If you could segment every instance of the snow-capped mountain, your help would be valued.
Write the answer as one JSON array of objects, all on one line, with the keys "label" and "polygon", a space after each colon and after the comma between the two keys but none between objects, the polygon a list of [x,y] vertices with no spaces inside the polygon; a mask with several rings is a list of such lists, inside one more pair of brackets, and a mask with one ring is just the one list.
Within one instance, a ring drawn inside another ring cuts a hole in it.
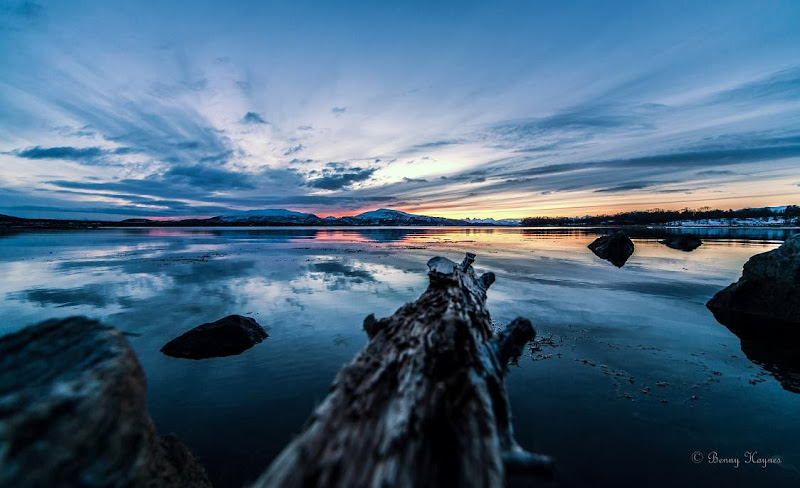
[{"label": "snow-capped mountain", "polygon": [[262,209],[258,210],[251,210],[238,212],[228,215],[213,218],[222,222],[247,223],[257,223],[261,222],[274,223],[296,223],[315,224],[322,220],[314,214],[298,212],[285,209]]},{"label": "snow-capped mountain", "polygon": [[390,209],[379,209],[371,211],[364,212],[353,217],[353,218],[366,219],[397,219],[421,217],[423,216],[418,216],[404,212]]},{"label": "snow-capped mountain", "polygon": [[253,225],[334,225],[371,226],[462,226],[466,225],[483,226],[519,226],[521,221],[512,219],[504,219],[496,220],[491,218],[481,219],[452,219],[413,214],[397,210],[382,208],[375,210],[364,212],[354,216],[347,216],[338,218],[330,216],[321,218],[316,215],[284,209],[262,209],[237,212],[209,219],[211,223],[216,222],[228,224]]},{"label": "snow-capped mountain", "polygon": [[439,226],[464,225],[465,221],[461,220],[451,219],[421,215],[417,215],[390,209],[380,209],[366,212],[353,216],[341,217],[339,221],[346,225],[386,225],[390,226],[421,225]]}]

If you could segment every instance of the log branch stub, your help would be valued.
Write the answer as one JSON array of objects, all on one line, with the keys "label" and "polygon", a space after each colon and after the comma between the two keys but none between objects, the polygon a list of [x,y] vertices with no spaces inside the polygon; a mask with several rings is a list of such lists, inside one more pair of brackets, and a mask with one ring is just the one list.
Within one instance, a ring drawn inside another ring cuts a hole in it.
[{"label": "log branch stub", "polygon": [[462,271],[466,271],[470,268],[476,257],[475,253],[471,253],[467,252],[460,266]]},{"label": "log branch stub", "polygon": [[507,325],[505,329],[497,333],[490,341],[493,346],[498,359],[504,367],[510,360],[520,356],[526,343],[534,339],[536,335],[534,328],[529,320],[521,317],[519,317]]},{"label": "log branch stub", "polygon": [[482,287],[486,290],[495,282],[496,278],[495,274],[492,272],[486,272],[478,279]]},{"label": "log branch stub", "polygon": [[373,313],[364,318],[363,327],[364,330],[367,334],[368,338],[372,339],[377,333],[380,329],[380,325],[379,321],[375,317]]}]

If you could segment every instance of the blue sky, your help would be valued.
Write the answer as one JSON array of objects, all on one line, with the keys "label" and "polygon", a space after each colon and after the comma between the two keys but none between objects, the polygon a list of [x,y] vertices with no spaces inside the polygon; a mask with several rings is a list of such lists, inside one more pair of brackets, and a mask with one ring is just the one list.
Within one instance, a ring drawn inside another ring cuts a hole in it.
[{"label": "blue sky", "polygon": [[579,215],[621,210],[710,206],[724,208],[800,203],[800,1],[701,2],[201,2],[100,1],[40,2],[0,0],[0,213],[31,217],[94,218],[208,216],[255,208],[286,208],[336,216],[379,207],[452,217],[520,217],[536,215]]}]

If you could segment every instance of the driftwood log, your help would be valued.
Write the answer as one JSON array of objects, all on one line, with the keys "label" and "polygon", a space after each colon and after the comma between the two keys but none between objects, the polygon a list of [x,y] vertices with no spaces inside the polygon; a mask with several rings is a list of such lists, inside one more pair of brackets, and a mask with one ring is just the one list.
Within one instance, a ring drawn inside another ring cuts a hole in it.
[{"label": "driftwood log", "polygon": [[131,346],[119,330],[83,317],[45,321],[0,338],[0,487],[19,488],[72,487],[95,488],[211,488],[206,472],[190,452],[173,435],[160,436],[146,408],[146,383],[144,373]]},{"label": "driftwood log", "polygon": [[363,326],[370,340],[363,350],[338,372],[329,394],[313,413],[300,433],[282,452],[254,485],[258,487],[387,487],[438,486],[488,487],[505,486],[506,473],[544,475],[552,473],[552,459],[524,451],[514,440],[509,406],[504,383],[507,364],[536,334],[529,320],[518,317],[500,333],[493,334],[490,316],[485,305],[486,291],[495,279],[493,272],[477,277],[471,265],[476,255],[469,253],[460,265],[439,256],[428,261],[430,285],[417,301],[405,305],[388,318],[366,317]]}]

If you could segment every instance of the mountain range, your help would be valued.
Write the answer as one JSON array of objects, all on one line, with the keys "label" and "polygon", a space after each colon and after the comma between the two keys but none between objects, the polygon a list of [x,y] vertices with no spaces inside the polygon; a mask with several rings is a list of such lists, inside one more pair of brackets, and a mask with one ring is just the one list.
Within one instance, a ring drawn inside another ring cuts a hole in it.
[{"label": "mountain range", "polygon": [[330,217],[321,218],[314,214],[298,212],[284,209],[265,209],[239,212],[228,215],[214,217],[207,220],[211,222],[215,221],[226,224],[269,225],[346,225],[361,226],[365,225],[384,226],[461,226],[478,225],[485,226],[489,225],[516,226],[520,225],[520,220],[507,219],[503,220],[485,219],[452,219],[413,214],[391,209],[380,209],[364,212],[354,216]]},{"label": "mountain range", "polygon": [[44,219],[29,219],[0,215],[0,227],[76,228],[126,226],[519,226],[522,221],[513,219],[453,219],[420,215],[389,209],[379,209],[352,216],[335,217],[331,216],[322,218],[314,214],[282,209],[262,209],[237,212],[208,218],[196,218],[166,221],[141,218],[126,219],[121,221],[91,221]]},{"label": "mountain range", "polygon": [[243,211],[207,218],[194,218],[168,221],[137,218],[115,221],[62,220],[56,219],[29,219],[0,215],[0,229],[27,228],[60,228],[143,227],[191,227],[230,226],[234,227],[255,226],[393,226],[397,227],[420,226],[522,226],[526,227],[549,226],[638,226],[644,225],[717,227],[740,226],[800,226],[800,207],[793,205],[740,209],[736,210],[686,209],[674,211],[657,209],[646,211],[625,212],[612,215],[601,215],[578,217],[531,217],[523,219],[507,219],[477,218],[455,219],[414,214],[391,209],[378,209],[351,216],[336,217],[330,216],[322,218],[314,214],[282,209],[267,209]]}]

